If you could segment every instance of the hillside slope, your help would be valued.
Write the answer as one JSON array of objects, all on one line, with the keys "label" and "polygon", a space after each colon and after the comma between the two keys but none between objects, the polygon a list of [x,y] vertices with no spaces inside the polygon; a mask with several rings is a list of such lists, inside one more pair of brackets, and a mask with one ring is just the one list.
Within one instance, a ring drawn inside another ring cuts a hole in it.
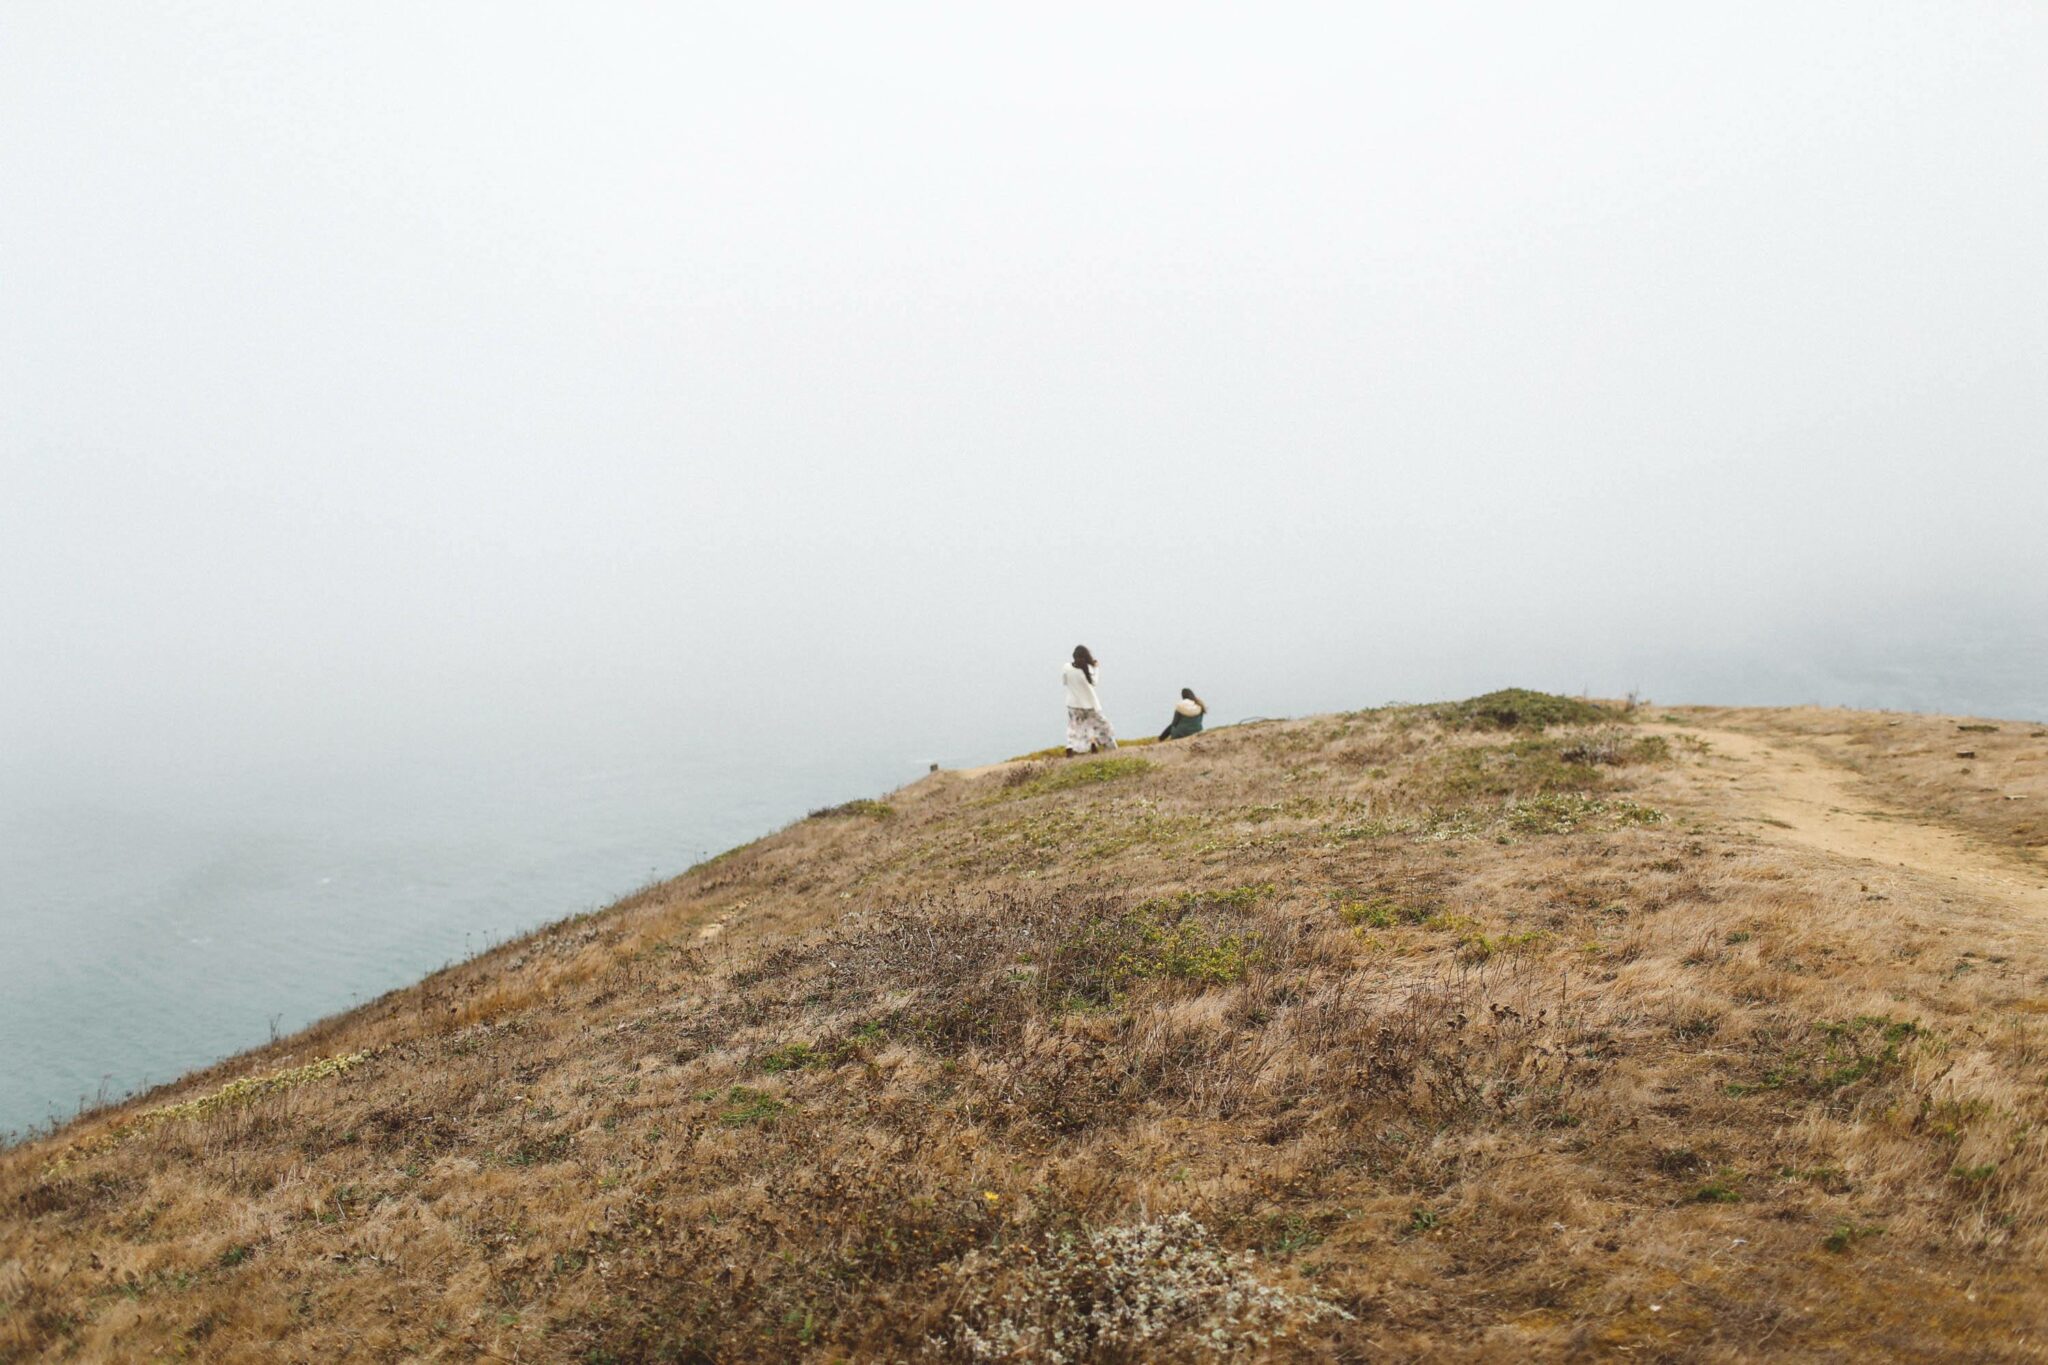
[{"label": "hillside slope", "polygon": [[817,815],[591,916],[562,924],[141,1100],[0,1155],[0,1359],[400,1360],[1461,1359],[2042,1358],[2048,1229],[2048,735],[2034,727],[1844,712],[1689,709],[1624,718],[1526,695],[1498,705],[1399,708],[1240,727],[1096,761],[1028,761],[951,774]]}]

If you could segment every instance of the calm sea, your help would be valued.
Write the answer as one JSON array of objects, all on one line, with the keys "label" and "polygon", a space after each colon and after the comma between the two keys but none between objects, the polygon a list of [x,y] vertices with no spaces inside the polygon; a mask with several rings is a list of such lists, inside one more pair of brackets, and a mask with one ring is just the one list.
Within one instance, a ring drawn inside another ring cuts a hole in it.
[{"label": "calm sea", "polygon": [[840,748],[810,753],[706,752],[648,755],[631,762],[519,759],[334,776],[215,776],[161,801],[122,786],[99,798],[0,811],[0,905],[6,940],[0,952],[0,1134],[18,1135],[91,1104],[161,1082],[375,996],[546,922],[607,904],[632,889],[787,823],[822,803],[886,790],[923,774],[920,757]]},{"label": "calm sea", "polygon": [[[982,762],[1056,737],[961,716],[948,718],[946,741],[923,752],[845,735],[845,723],[807,739],[782,730],[770,745],[713,740],[637,750],[630,759],[572,751],[543,758],[521,750],[483,760],[364,766],[353,775],[219,774],[155,800],[118,781],[91,797],[0,808],[0,1132],[16,1135],[185,1072],[370,998],[546,922],[589,909],[836,800],[885,791],[922,775],[927,761]],[[2048,654],[1995,640],[1912,667],[1876,658],[1827,669],[1699,668],[1655,691],[1658,701],[1811,702],[2048,719]],[[1334,679],[1293,699],[1299,712],[1370,703]]]}]

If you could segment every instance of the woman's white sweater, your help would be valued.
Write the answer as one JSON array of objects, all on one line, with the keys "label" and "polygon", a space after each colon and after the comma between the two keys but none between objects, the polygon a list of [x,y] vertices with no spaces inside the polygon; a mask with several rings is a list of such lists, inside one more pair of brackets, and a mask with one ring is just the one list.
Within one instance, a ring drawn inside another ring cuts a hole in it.
[{"label": "woman's white sweater", "polygon": [[[1078,666],[1069,665],[1064,671],[1063,676],[1067,706],[1074,709],[1099,710],[1100,704],[1095,688],[1084,671]],[[1100,664],[1095,666],[1099,673]]]}]

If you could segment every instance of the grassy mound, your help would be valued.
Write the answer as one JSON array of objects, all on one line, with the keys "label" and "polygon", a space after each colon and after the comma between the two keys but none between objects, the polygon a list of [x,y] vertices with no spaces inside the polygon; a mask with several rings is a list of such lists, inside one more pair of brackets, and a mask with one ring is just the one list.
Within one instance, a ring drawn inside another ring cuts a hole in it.
[{"label": "grassy mound", "polygon": [[1552,726],[1600,724],[1620,719],[1622,712],[1587,701],[1521,688],[1507,688],[1462,701],[1442,704],[1432,709],[1436,717],[1446,728],[1476,730],[1542,730]]},{"label": "grassy mound", "polygon": [[1143,758],[1132,757],[1105,757],[1081,761],[1069,761],[1041,770],[1020,770],[1017,781],[1007,789],[1006,795],[1017,798],[1036,796],[1135,777],[1152,770],[1156,765]]},{"label": "grassy mound", "polygon": [[894,814],[894,809],[885,802],[870,798],[859,798],[836,805],[811,811],[806,819],[825,819],[845,817],[860,817],[874,819],[886,819]]}]

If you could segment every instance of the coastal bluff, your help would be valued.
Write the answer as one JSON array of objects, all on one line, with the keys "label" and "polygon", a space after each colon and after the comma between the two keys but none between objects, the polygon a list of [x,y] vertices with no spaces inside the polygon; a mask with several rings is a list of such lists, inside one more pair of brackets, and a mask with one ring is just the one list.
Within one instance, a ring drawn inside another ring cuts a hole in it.
[{"label": "coastal bluff", "polygon": [[2048,725],[1850,710],[1632,706],[1514,690],[1482,698],[1243,724],[1085,759],[1029,755],[832,806],[593,913],[553,925],[298,1033],[0,1152],[0,1360],[359,1361],[893,1361],[2041,1359],[2048,1322]]}]

